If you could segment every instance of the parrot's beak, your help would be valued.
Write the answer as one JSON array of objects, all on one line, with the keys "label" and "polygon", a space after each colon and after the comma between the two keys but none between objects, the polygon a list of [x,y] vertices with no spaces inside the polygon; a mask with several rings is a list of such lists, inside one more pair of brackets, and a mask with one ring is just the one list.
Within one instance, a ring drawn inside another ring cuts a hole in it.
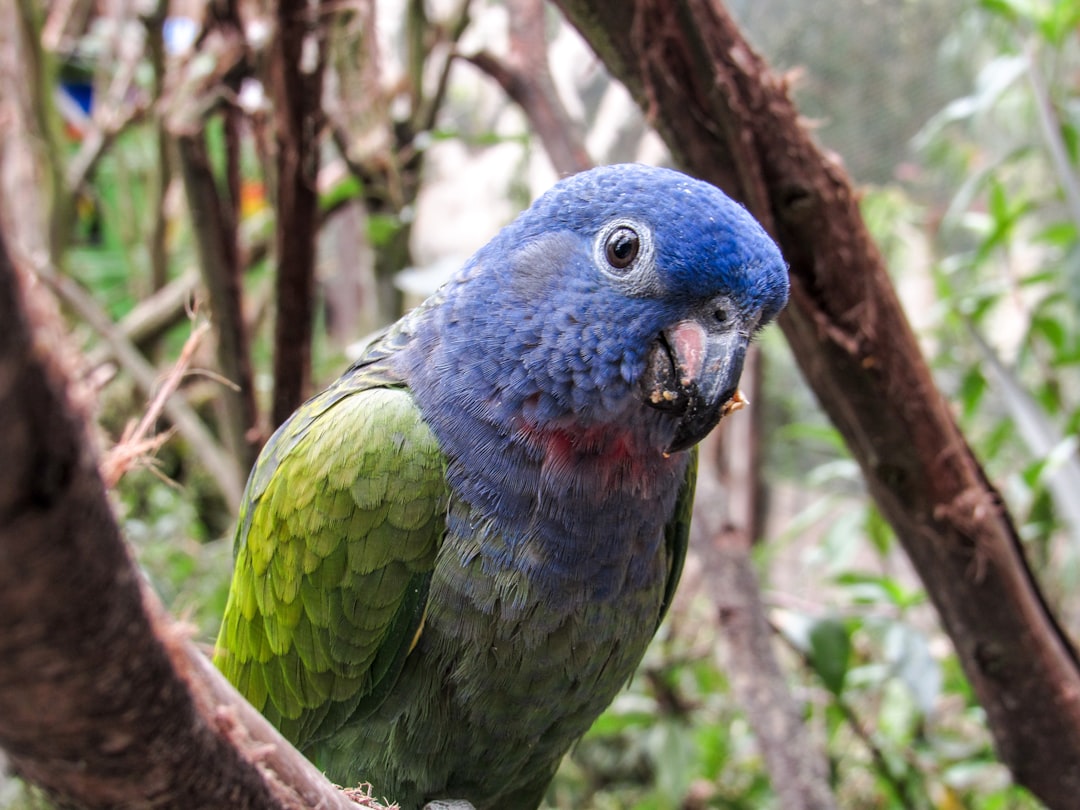
[{"label": "parrot's beak", "polygon": [[737,388],[749,342],[749,335],[743,329],[707,329],[694,319],[677,323],[660,333],[650,348],[644,373],[640,382],[645,403],[678,419],[676,434],[666,452],[672,453],[687,449],[703,439],[718,423],[723,416],[745,404]]}]

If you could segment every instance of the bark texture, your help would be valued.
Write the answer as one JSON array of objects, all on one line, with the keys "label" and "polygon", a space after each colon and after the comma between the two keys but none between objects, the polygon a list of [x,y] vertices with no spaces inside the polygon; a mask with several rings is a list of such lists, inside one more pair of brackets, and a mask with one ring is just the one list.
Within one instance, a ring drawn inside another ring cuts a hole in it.
[{"label": "bark texture", "polygon": [[0,630],[0,744],[17,772],[69,805],[90,808],[290,808],[351,806],[203,661],[147,593],[119,535],[82,422],[68,403],[62,375],[50,365],[58,346],[48,344],[48,329],[31,333],[14,268],[0,236],[0,459]]},{"label": "bark texture", "polygon": [[987,715],[999,754],[1019,781],[1053,808],[1074,808],[1080,784],[1080,671],[1075,650],[1051,613],[1024,558],[1015,528],[1000,498],[967,445],[934,382],[858,209],[857,197],[843,169],[812,142],[788,96],[786,84],[749,47],[719,1],[697,0],[671,4],[657,0],[556,0],[615,76],[629,87],[684,169],[720,186],[748,206],[777,239],[790,265],[793,296],[781,324],[804,374],[862,468],[870,490],[915,564]]},{"label": "bark texture", "polygon": [[[774,792],[784,810],[836,810],[836,801],[830,786],[828,763],[806,722],[778,660],[764,600],[751,555],[755,534],[758,494],[755,413],[753,406],[727,420],[702,443],[691,543],[704,562],[704,573],[722,630],[720,652],[733,695],[752,728]],[[753,351],[749,356],[740,387],[752,402],[757,402],[760,355]]]},{"label": "bark texture", "polygon": [[502,60],[488,52],[480,52],[465,58],[496,81],[510,98],[521,107],[528,117],[533,131],[540,140],[556,172],[565,175],[586,170],[594,165],[585,145],[579,125],[570,115],[559,98],[548,60],[548,43],[545,33],[545,18],[546,4],[541,0],[507,0],[509,55]]},{"label": "bark texture", "polygon": [[277,218],[276,239],[277,266],[274,377],[272,428],[284,421],[306,399],[310,376],[312,328],[315,297],[316,236],[318,221],[317,177],[320,157],[319,145],[325,121],[321,105],[325,57],[324,28],[320,23],[320,4],[303,0],[279,0],[276,13],[278,30],[270,56],[271,84],[274,100],[277,159]]},{"label": "bark texture", "polygon": [[207,291],[217,339],[217,358],[222,373],[236,388],[224,386],[220,392],[225,418],[221,421],[227,444],[244,471],[249,469],[255,460],[261,442],[251,439],[256,435],[257,413],[250,353],[250,343],[243,315],[242,265],[237,241],[236,210],[232,202],[221,197],[212,168],[204,131],[177,137],[180,168],[188,198],[202,278]]}]

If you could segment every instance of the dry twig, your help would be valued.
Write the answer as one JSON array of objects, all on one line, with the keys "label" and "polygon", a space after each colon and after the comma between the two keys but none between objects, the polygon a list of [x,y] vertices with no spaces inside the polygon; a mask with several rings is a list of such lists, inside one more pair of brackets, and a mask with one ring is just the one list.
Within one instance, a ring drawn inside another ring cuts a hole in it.
[{"label": "dry twig", "polygon": [[125,429],[121,438],[104,456],[101,462],[102,475],[107,488],[113,488],[124,474],[156,451],[172,436],[173,430],[152,435],[153,427],[161,417],[167,401],[177,390],[187,372],[194,354],[209,328],[209,324],[204,322],[195,327],[185,343],[177,360],[169,374],[165,377],[139,422],[132,421]]},{"label": "dry twig", "polygon": [[[121,332],[97,303],[74,279],[59,274],[50,266],[38,263],[34,269],[38,276],[111,346],[113,355],[131,376],[139,388],[148,396],[156,389],[159,376],[158,372],[139,350]],[[180,398],[172,397],[165,402],[163,408],[166,415],[190,444],[194,452],[217,484],[230,509],[238,509],[243,487],[241,474],[234,459],[225,452],[197,414]]]}]

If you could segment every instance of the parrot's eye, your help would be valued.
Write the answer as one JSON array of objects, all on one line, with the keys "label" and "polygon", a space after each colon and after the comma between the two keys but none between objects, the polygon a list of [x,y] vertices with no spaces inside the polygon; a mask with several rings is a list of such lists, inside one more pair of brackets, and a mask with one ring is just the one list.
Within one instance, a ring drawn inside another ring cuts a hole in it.
[{"label": "parrot's eye", "polygon": [[636,231],[627,226],[620,226],[611,231],[606,240],[604,250],[606,260],[613,268],[621,270],[631,265],[640,252],[640,239]]},{"label": "parrot's eye", "polygon": [[624,293],[635,296],[657,295],[660,290],[656,278],[654,258],[655,249],[652,231],[645,221],[621,217],[605,224],[597,233],[593,246],[593,257],[598,269],[616,283]]}]

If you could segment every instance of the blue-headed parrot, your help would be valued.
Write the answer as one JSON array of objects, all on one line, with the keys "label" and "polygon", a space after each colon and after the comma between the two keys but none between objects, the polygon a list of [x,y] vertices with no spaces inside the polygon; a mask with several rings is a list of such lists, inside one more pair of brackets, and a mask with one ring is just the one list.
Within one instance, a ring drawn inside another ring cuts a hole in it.
[{"label": "blue-headed parrot", "polygon": [[374,340],[338,381],[300,407],[269,440],[251,474],[237,524],[235,572],[214,658],[223,672],[293,743],[340,784],[372,783],[376,792],[412,809],[435,799],[466,800],[478,808],[536,808],[562,757],[629,681],[672,600],[686,552],[696,468],[695,446],[738,401],[737,386],[749,340],[783,308],[788,292],[787,268],[775,244],[747,211],[713,186],[671,170],[633,164],[602,167],[561,180],[481,249],[433,296]]}]

